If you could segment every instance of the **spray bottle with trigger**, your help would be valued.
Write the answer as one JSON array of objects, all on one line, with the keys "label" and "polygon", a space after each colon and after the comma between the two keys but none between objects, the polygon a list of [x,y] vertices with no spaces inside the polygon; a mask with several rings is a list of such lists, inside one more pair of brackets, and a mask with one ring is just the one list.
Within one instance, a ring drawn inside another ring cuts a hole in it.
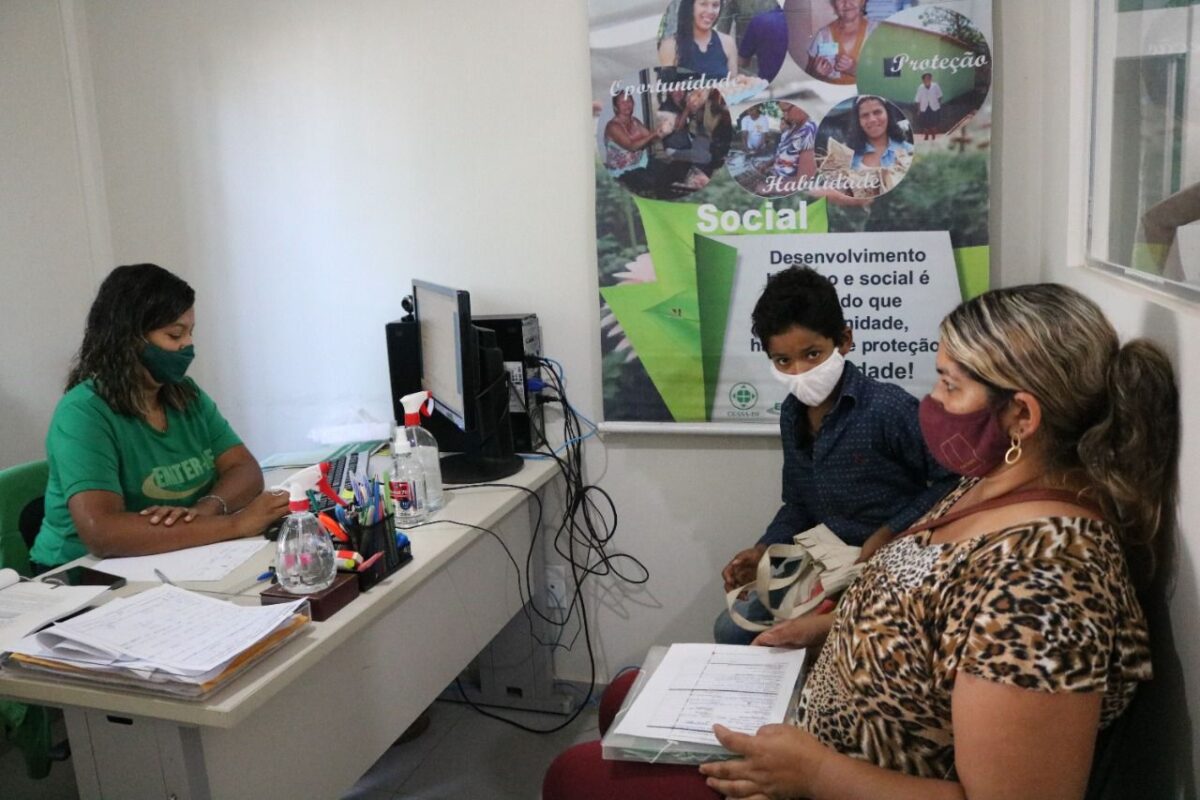
[{"label": "spray bottle with trigger", "polygon": [[329,462],[323,462],[296,472],[271,491],[286,491],[289,496],[289,514],[285,519],[278,537],[276,555],[276,575],[281,587],[294,594],[308,594],[322,590],[331,585],[336,575],[335,550],[329,536],[310,509],[309,491],[315,489],[342,505],[346,504],[328,483]]},{"label": "spray bottle with trigger", "polygon": [[[433,399],[430,391],[420,391],[401,397],[401,403],[405,412],[404,427],[397,430],[393,450],[411,448],[416,455],[425,479],[426,510],[429,515],[440,510],[444,505],[444,499],[438,447],[434,436],[427,430],[420,426],[420,416],[430,416],[433,409]],[[400,441],[403,436],[404,442]]]}]

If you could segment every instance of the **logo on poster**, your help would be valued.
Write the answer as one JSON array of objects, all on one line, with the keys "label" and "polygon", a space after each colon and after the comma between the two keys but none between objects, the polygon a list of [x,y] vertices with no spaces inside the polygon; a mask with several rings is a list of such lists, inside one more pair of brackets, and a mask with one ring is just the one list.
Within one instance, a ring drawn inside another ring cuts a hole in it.
[{"label": "logo on poster", "polygon": [[729,397],[731,404],[737,409],[743,411],[751,409],[757,404],[758,398],[758,393],[756,388],[751,383],[741,382],[734,385],[730,390]]}]

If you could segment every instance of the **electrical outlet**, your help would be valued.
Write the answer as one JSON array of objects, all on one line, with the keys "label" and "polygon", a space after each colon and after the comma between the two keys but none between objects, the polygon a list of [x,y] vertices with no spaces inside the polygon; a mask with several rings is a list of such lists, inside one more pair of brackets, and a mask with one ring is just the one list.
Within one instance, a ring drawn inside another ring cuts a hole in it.
[{"label": "electrical outlet", "polygon": [[544,581],[545,601],[548,608],[566,609],[568,605],[567,578],[567,566],[558,565],[545,567]]}]

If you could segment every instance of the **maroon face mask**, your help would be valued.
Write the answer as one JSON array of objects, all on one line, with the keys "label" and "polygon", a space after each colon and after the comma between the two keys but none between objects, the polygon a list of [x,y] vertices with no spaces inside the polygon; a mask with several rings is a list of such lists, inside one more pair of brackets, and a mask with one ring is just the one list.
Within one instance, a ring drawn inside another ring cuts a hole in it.
[{"label": "maroon face mask", "polygon": [[956,474],[972,477],[984,477],[1001,463],[1010,444],[1010,437],[1002,430],[996,412],[989,407],[965,414],[955,414],[946,410],[943,404],[928,395],[919,404],[919,423],[927,446],[934,458],[948,470]]}]

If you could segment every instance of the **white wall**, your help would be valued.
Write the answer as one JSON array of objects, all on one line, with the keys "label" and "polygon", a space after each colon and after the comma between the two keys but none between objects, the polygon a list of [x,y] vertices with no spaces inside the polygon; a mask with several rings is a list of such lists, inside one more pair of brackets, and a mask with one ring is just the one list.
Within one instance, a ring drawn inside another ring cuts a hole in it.
[{"label": "white wall", "polygon": [[108,261],[104,235],[93,239],[92,228],[103,232],[107,227],[95,190],[96,164],[90,151],[80,145],[78,131],[90,115],[78,113],[77,103],[86,101],[78,64],[68,59],[67,30],[60,7],[55,3],[20,0],[0,4],[0,159],[0,447],[0,467],[44,457],[43,442],[47,425],[65,379],[68,363],[80,340],[87,307],[96,285],[95,261]]}]

